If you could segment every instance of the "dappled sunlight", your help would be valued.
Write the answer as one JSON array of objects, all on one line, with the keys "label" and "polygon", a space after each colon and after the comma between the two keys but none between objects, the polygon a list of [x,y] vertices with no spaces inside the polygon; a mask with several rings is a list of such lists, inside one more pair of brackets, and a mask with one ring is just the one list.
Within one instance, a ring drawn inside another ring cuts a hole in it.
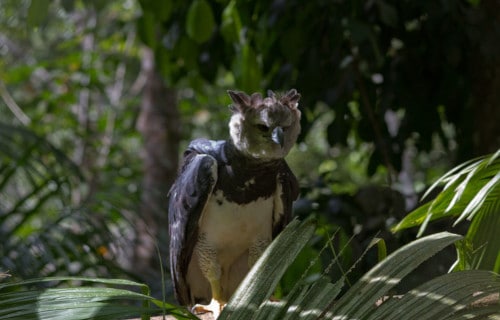
[{"label": "dappled sunlight", "polygon": [[392,277],[381,275],[383,276],[379,276],[371,278],[368,279],[368,283],[382,282],[389,285],[394,285],[398,284],[401,280],[400,278],[390,278]]},{"label": "dappled sunlight", "polygon": [[429,292],[423,291],[413,290],[406,294],[408,295],[412,295],[416,297],[422,297],[441,303],[448,305],[456,311],[462,309],[466,307],[467,306],[462,304],[457,300],[448,295],[441,294],[434,292]]}]

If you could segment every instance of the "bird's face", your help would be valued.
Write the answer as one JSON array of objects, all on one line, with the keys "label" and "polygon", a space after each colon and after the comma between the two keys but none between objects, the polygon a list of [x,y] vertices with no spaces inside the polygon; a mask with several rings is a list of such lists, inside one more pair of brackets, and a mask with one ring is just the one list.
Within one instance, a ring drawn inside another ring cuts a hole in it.
[{"label": "bird's face", "polygon": [[250,157],[263,160],[271,160],[283,158],[286,156],[295,143],[300,131],[300,112],[297,107],[300,96],[294,88],[283,96],[277,97],[271,90],[268,97],[264,98],[259,94],[255,93],[249,96],[241,92],[228,91],[234,103],[231,107],[233,114],[229,124],[231,139],[238,150]]}]

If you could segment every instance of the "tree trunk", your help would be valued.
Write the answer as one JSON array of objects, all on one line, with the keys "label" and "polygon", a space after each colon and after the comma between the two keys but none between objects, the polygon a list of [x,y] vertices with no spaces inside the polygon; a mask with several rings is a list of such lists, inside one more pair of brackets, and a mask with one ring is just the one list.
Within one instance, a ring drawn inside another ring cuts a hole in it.
[{"label": "tree trunk", "polygon": [[159,284],[160,267],[156,244],[160,250],[163,264],[168,256],[168,227],[167,196],[169,189],[175,178],[178,164],[179,132],[179,115],[177,107],[175,90],[166,87],[162,78],[155,68],[155,59],[154,54],[149,48],[145,48],[142,57],[142,66],[146,79],[137,127],[143,136],[144,144],[142,155],[144,167],[140,213],[136,220],[136,245],[134,249],[133,271],[142,277],[147,282],[153,284]]},{"label": "tree trunk", "polygon": [[472,88],[474,95],[472,112],[474,120],[475,133],[473,137],[473,146],[474,144],[473,156],[477,156],[495,152],[500,146],[500,127],[498,122],[500,118],[500,47],[498,40],[500,33],[497,26],[500,19],[500,2],[495,0],[487,0],[481,2],[482,13],[475,15],[470,15],[468,23],[473,26],[476,33],[481,35],[480,41],[476,40],[472,49],[471,59],[470,63],[472,71]]}]

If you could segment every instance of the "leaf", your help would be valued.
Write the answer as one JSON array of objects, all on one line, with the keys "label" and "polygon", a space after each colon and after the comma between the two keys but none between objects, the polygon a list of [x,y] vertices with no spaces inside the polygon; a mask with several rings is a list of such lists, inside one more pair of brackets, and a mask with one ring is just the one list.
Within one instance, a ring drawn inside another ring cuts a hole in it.
[{"label": "leaf", "polygon": [[153,49],[156,48],[157,42],[155,28],[155,21],[154,14],[148,11],[144,11],[142,15],[137,21],[137,28],[140,39],[149,47]]},{"label": "leaf", "polygon": [[236,83],[239,88],[244,91],[249,92],[259,91],[261,86],[262,74],[261,67],[257,58],[257,56],[253,49],[249,44],[244,44],[235,57],[233,61],[233,70],[235,77]]},{"label": "leaf", "polygon": [[[500,266],[497,264],[500,259],[500,237],[498,237],[498,231],[500,227],[500,201],[485,200],[487,203],[483,206],[481,215],[473,219],[463,240],[457,243],[457,260],[456,265],[453,269],[454,271],[470,269],[474,269],[491,270],[495,272],[500,272]],[[500,198],[500,188],[497,188],[497,193],[491,195],[493,200]]]},{"label": "leaf", "polygon": [[394,28],[397,27],[398,19],[398,14],[397,10],[393,6],[382,0],[378,0],[377,3],[380,14],[380,18],[383,23],[389,26]]},{"label": "leaf", "polygon": [[210,39],[215,28],[215,21],[212,10],[209,4],[206,0],[194,0],[189,9],[187,14],[186,25],[186,31],[189,36],[197,42],[201,43],[205,42]]},{"label": "leaf", "polygon": [[[119,279],[101,279],[81,277],[53,277],[14,282],[0,285],[0,319],[49,319],[53,320],[64,319],[118,319],[157,314],[161,313],[162,309],[180,319],[198,319],[183,309],[170,304],[159,302],[149,295],[149,289],[146,285],[129,280]],[[23,290],[11,291],[18,287],[49,282],[58,282],[60,281],[81,281],[112,285],[139,287],[142,293],[132,291],[124,289],[107,287],[90,287],[84,286],[78,287]],[[143,305],[135,305],[136,301],[143,302]],[[150,306],[150,302],[154,303],[156,307]]]},{"label": "leaf", "polygon": [[157,1],[155,0],[140,0],[139,2],[144,11],[148,11],[154,15],[156,19],[157,19],[161,22],[167,21],[170,17],[173,11],[173,2],[170,0]]},{"label": "leaf", "polygon": [[391,230],[394,232],[404,229],[421,225],[418,235],[419,236],[425,231],[427,224],[431,221],[448,217],[458,217],[454,224],[456,224],[465,219],[472,219],[476,216],[481,214],[482,207],[485,202],[499,202],[499,199],[489,195],[490,193],[494,195],[500,184],[500,161],[497,157],[498,152],[494,154],[474,159],[466,162],[454,168],[445,174],[434,183],[429,189],[424,196],[441,184],[445,184],[444,189],[437,195],[435,199],[414,210],[395,226]]},{"label": "leaf", "polygon": [[237,43],[240,41],[240,37],[242,25],[239,13],[237,9],[235,0],[231,0],[228,4],[224,10],[222,14],[222,19],[220,31],[226,42],[231,43]]},{"label": "leaf", "polygon": [[347,293],[338,300],[331,312],[336,316],[332,319],[361,319],[374,308],[376,301],[382,297],[392,288],[399,283],[399,281],[423,262],[447,246],[461,238],[461,236],[445,232],[442,232],[416,240],[394,252],[364,275]]},{"label": "leaf", "polygon": [[48,14],[48,7],[51,1],[47,0],[32,0],[28,9],[27,24],[28,27],[33,28],[39,27],[46,19]]},{"label": "leaf", "polygon": [[455,225],[460,222],[464,218],[471,219],[478,210],[480,210],[482,204],[487,198],[489,193],[497,187],[499,187],[500,177],[500,171],[485,185],[481,189],[468,204],[463,213],[459,217],[454,224]]},{"label": "leaf", "polygon": [[463,271],[465,272],[450,273],[436,278],[414,289],[407,293],[400,299],[392,299],[383,303],[370,317],[373,319],[396,320],[401,319],[443,319],[452,315],[458,311],[466,308],[472,303],[489,294],[498,292],[500,289],[500,281],[493,273],[485,271]]},{"label": "leaf", "polygon": [[292,221],[274,241],[270,245],[249,272],[236,291],[224,309],[219,318],[221,320],[232,318],[245,319],[251,319],[262,303],[270,297],[282,275],[293,261],[312,236],[315,228],[310,219],[302,223],[297,220]]}]

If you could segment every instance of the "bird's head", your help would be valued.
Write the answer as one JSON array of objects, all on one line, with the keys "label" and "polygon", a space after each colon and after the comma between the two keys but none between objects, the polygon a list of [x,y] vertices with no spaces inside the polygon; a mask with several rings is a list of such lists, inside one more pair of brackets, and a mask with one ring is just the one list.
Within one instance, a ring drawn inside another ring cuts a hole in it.
[{"label": "bird's head", "polygon": [[233,102],[230,108],[233,113],[229,125],[231,138],[233,143],[238,150],[247,156],[262,160],[271,160],[283,158],[286,156],[295,143],[300,131],[300,118],[301,114],[298,108],[298,102],[300,98],[300,94],[294,89],[281,96],[276,95],[273,91],[268,91],[268,97],[264,98],[258,93],[254,93],[250,96],[243,92],[233,91],[227,91]]}]

